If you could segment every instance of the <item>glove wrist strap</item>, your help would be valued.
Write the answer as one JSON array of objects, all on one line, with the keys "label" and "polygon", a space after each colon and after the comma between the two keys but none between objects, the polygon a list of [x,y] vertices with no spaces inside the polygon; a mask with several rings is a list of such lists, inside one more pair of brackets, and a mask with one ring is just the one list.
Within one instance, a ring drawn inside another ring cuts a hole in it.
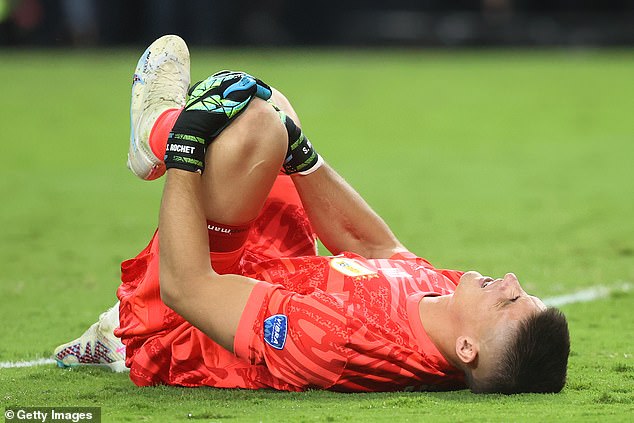
[{"label": "glove wrist strap", "polygon": [[164,160],[167,169],[172,168],[177,168],[188,171],[202,173],[204,169],[205,164],[206,142],[204,138],[189,134],[178,133],[170,132],[167,142]]},{"label": "glove wrist strap", "polygon": [[324,163],[324,161],[322,157],[318,154],[317,155],[317,159],[307,170],[296,172],[300,175],[306,176],[314,172],[320,168]]},{"label": "glove wrist strap", "polygon": [[282,111],[278,111],[280,118],[284,124],[288,135],[288,147],[286,157],[282,167],[286,174],[293,174],[298,173],[304,175],[309,174],[318,169],[323,164],[323,160],[314,149],[311,143],[299,127],[295,124],[293,120]]}]

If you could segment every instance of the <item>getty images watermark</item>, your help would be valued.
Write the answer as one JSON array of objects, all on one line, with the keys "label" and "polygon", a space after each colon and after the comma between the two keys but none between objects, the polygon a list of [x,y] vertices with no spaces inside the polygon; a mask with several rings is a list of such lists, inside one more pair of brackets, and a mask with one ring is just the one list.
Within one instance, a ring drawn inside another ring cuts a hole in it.
[{"label": "getty images watermark", "polygon": [[101,407],[7,407],[4,414],[6,423],[23,422],[40,422],[44,423],[48,422],[61,423],[65,423],[69,422],[76,423],[84,422],[101,423]]}]

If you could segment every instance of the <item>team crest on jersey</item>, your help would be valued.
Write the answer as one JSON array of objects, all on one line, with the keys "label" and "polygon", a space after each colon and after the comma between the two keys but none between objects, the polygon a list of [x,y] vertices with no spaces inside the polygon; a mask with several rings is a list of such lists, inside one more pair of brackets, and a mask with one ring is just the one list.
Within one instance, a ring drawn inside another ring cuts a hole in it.
[{"label": "team crest on jersey", "polygon": [[284,348],[287,334],[287,316],[280,314],[279,314],[268,317],[264,322],[264,338],[265,342],[274,348],[280,350]]},{"label": "team crest on jersey", "polygon": [[330,260],[330,266],[335,270],[347,276],[356,277],[368,277],[372,276],[377,275],[377,272],[366,267],[362,264],[354,259],[343,257],[335,257]]}]

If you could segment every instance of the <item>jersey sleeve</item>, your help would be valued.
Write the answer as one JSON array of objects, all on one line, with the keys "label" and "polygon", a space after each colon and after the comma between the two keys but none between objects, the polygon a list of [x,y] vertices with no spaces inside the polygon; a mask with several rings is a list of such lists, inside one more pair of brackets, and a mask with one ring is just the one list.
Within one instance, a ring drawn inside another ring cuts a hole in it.
[{"label": "jersey sleeve", "polygon": [[312,388],[328,388],[337,382],[343,372],[348,359],[349,352],[346,347],[349,337],[345,302],[335,294],[329,294],[319,290],[306,295],[291,292],[278,285],[260,281],[255,287],[247,303],[239,324],[234,344],[235,354],[253,364],[264,364],[274,376],[303,389]]}]

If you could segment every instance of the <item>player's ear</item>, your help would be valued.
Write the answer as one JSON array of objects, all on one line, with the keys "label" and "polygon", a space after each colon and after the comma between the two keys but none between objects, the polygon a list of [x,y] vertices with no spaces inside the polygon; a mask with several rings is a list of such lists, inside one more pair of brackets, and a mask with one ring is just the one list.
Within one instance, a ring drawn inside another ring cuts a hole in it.
[{"label": "player's ear", "polygon": [[468,336],[459,336],[456,340],[455,351],[459,359],[465,364],[469,364],[474,362],[477,357],[478,353],[478,346],[474,339]]}]

